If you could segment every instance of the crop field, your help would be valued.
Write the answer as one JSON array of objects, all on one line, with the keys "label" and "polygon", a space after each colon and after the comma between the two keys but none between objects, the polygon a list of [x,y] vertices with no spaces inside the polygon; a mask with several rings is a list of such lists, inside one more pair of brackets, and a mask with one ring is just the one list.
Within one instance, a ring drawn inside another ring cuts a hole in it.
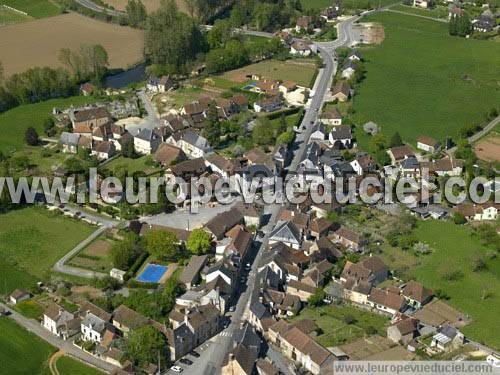
[{"label": "crop field", "polygon": [[93,242],[80,252],[76,257],[72,258],[69,264],[73,266],[93,270],[101,272],[107,272],[112,269],[112,264],[109,258],[109,251],[112,245],[113,245],[113,241],[105,239],[100,239]]},{"label": "crop field", "polygon": [[[0,28],[0,61],[2,61],[6,76],[24,71],[35,66],[46,66],[57,67],[62,66],[58,59],[59,51],[63,48],[78,49],[81,44],[101,44],[108,52],[111,68],[123,68],[133,64],[140,60],[143,55],[143,31],[98,21],[73,13],[54,17],[10,25]],[[22,41],[22,48],[18,47]]]},{"label": "crop field", "polygon": [[[360,84],[353,100],[355,112],[354,118],[360,125],[372,120],[381,127],[382,133],[389,137],[397,130],[405,141],[414,142],[419,135],[428,135],[443,141],[446,136],[457,137],[459,129],[465,126],[482,122],[489,111],[500,103],[500,44],[477,40],[449,36],[446,24],[425,19],[386,12],[368,17],[368,21],[374,21],[383,24],[385,31],[385,39],[379,46],[362,49],[367,72],[365,80]],[[360,137],[359,142],[364,147],[367,140]]]},{"label": "crop field", "polygon": [[[24,148],[24,134],[26,129],[31,126],[35,128],[41,137],[43,134],[43,123],[45,119],[49,117],[53,108],[66,109],[72,105],[76,106],[96,102],[92,97],[77,96],[69,98],[55,99],[33,104],[22,105],[0,114],[0,131],[2,135],[0,138],[0,151],[7,153]],[[45,160],[39,155],[40,151],[36,148],[27,148],[23,153],[28,155],[31,161],[43,170],[45,168],[50,168],[52,162],[56,162],[54,158],[50,158],[49,160]]]},{"label": "crop field", "polygon": [[36,19],[54,16],[61,13],[61,8],[53,2],[48,0],[2,0],[1,3],[25,13],[30,17],[36,18]]},{"label": "crop field", "polygon": [[34,374],[49,373],[48,368],[48,358],[55,349],[52,346],[26,330],[7,317],[0,317],[0,362],[2,365],[2,374]]},{"label": "crop field", "polygon": [[[94,228],[82,222],[76,221],[55,213],[51,213],[43,208],[39,207],[28,207],[0,215],[0,267],[4,272],[0,272],[0,291],[5,293],[4,286],[7,282],[6,288],[12,289],[12,284],[16,281],[20,283],[13,287],[30,287],[33,279],[44,279],[56,261],[93,232]],[[32,277],[21,276],[23,273]],[[3,261],[7,264],[2,266]],[[28,286],[24,282],[29,282]]]},{"label": "crop field", "polygon": [[316,70],[316,66],[314,60],[310,59],[292,59],[284,62],[276,60],[268,60],[253,64],[234,70],[224,73],[221,77],[227,80],[239,83],[243,83],[249,80],[247,76],[254,74],[260,75],[266,78],[284,80],[291,80],[302,86],[309,87]]},{"label": "crop field", "polygon": [[[160,6],[162,0],[142,0],[142,4],[143,3],[148,13],[156,11]],[[104,0],[105,3],[111,6],[115,9],[121,11],[125,11],[128,0]],[[177,7],[182,11],[186,11],[186,6],[185,1],[181,0],[176,0]]]},{"label": "crop field", "polygon": [[478,158],[484,161],[489,162],[500,162],[500,132],[496,131],[490,134],[486,137],[480,140],[474,147],[474,151]]}]

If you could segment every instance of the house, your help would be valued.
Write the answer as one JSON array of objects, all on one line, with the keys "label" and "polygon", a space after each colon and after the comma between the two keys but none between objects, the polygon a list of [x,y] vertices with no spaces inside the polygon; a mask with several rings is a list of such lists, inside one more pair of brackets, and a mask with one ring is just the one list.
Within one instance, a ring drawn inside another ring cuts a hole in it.
[{"label": "house", "polygon": [[347,60],[342,67],[341,76],[341,78],[347,79],[348,80],[352,78],[356,71],[357,67],[356,62],[352,60],[348,59]]},{"label": "house", "polygon": [[103,125],[107,123],[111,120],[111,116],[105,107],[91,107],[93,108],[77,109],[78,110],[71,109],[69,112],[69,116],[73,126],[74,133],[84,133],[86,134],[91,133],[92,130],[97,127]]},{"label": "house", "polygon": [[272,245],[280,242],[294,249],[299,249],[302,242],[302,236],[299,229],[297,227],[292,221],[279,221],[273,229],[270,234],[269,239],[269,244]]},{"label": "house", "polygon": [[342,226],[335,231],[333,237],[337,243],[340,243],[344,247],[353,251],[358,252],[363,251],[364,246],[366,242],[362,236],[348,228],[344,226]]},{"label": "house", "polygon": [[160,78],[154,77],[150,77],[147,82],[146,87],[147,91],[154,93],[163,93],[169,90],[174,87],[174,82],[170,75],[165,75]]},{"label": "house", "polygon": [[458,329],[447,324],[446,324],[438,328],[437,333],[432,337],[431,346],[443,351],[450,351],[459,347],[465,343],[465,337]]},{"label": "house", "polygon": [[323,217],[321,217],[313,220],[310,225],[309,229],[310,233],[310,235],[316,239],[318,239],[321,237],[326,237],[330,231],[332,229],[333,225],[329,220]]},{"label": "house", "polygon": [[292,279],[288,281],[285,287],[286,293],[291,295],[296,296],[303,302],[307,302],[311,296],[315,294],[317,288],[301,281],[297,281]]},{"label": "house", "polygon": [[433,3],[433,0],[413,0],[413,6],[416,7],[424,8],[428,8],[432,7]]},{"label": "house", "polygon": [[376,163],[373,158],[369,155],[362,155],[355,158],[350,164],[356,173],[361,176],[374,172],[376,169]]},{"label": "house", "polygon": [[206,223],[204,227],[206,231],[212,234],[217,240],[221,240],[225,235],[228,231],[238,224],[243,223],[244,219],[242,212],[236,207],[233,207],[229,210],[221,213],[217,215]]},{"label": "house", "polygon": [[150,155],[156,151],[161,142],[161,137],[155,129],[149,129],[145,128],[140,131],[134,138],[134,148],[136,153],[143,155]]},{"label": "house", "polygon": [[[73,334],[76,334],[79,330],[79,323],[75,328],[70,322],[74,321],[75,317],[74,315],[66,310],[62,307],[54,303],[50,303],[48,307],[45,310],[43,314],[42,326],[53,334],[66,340],[69,337]],[[67,327],[72,327],[68,331]]]},{"label": "house", "polygon": [[268,358],[259,358],[256,363],[256,367],[257,373],[259,375],[279,375],[279,371],[272,361]]},{"label": "house", "polygon": [[347,59],[351,61],[361,61],[362,59],[362,57],[359,51],[357,50],[350,50],[349,54],[347,55]]},{"label": "house", "polygon": [[144,326],[150,322],[147,318],[126,306],[124,305],[120,305],[114,310],[112,320],[112,324],[122,332],[125,337],[129,335],[131,331]]},{"label": "house", "polygon": [[326,20],[328,22],[333,22],[341,13],[340,7],[340,3],[338,2],[335,6],[331,6],[322,10],[320,16]]},{"label": "house", "polygon": [[281,95],[276,95],[271,97],[262,99],[255,102],[254,104],[254,108],[255,112],[259,113],[262,112],[273,112],[281,108],[282,102],[282,100]]},{"label": "house", "polygon": [[290,158],[290,145],[289,145],[285,143],[280,143],[282,144],[277,144],[272,152],[272,162],[273,160],[275,166],[276,172],[279,175],[283,172],[285,167],[288,163]]},{"label": "house", "polygon": [[419,320],[410,317],[404,316],[404,318],[393,324],[387,327],[387,338],[388,338],[395,343],[400,343],[406,346],[414,339],[419,335]]},{"label": "house", "polygon": [[448,15],[448,19],[450,20],[453,18],[459,17],[463,15],[464,14],[464,10],[455,4],[450,4],[449,6]]},{"label": "house", "polygon": [[249,250],[252,244],[252,234],[245,229],[242,225],[238,224],[226,233],[226,238],[231,239],[226,249],[226,254],[231,253],[235,254],[238,259],[240,259],[240,264],[245,262],[247,258]]},{"label": "house", "polygon": [[179,282],[183,284],[188,291],[197,284],[199,280],[201,271],[206,264],[208,257],[207,255],[203,255],[199,256],[194,255],[191,258],[187,266],[183,270],[179,278]]},{"label": "house", "polygon": [[465,164],[464,161],[465,160],[457,159],[447,156],[443,158],[429,162],[421,162],[421,170],[427,169],[429,174],[434,174],[440,177],[447,176],[460,176],[462,173]]},{"label": "house", "polygon": [[354,145],[353,141],[352,130],[349,125],[342,125],[338,126],[335,126],[329,134],[329,141],[332,146],[337,149],[345,149],[352,148]]},{"label": "house", "polygon": [[416,157],[414,156],[407,156],[400,162],[400,166],[401,176],[407,178],[411,177],[416,178],[420,178],[420,163]]},{"label": "house", "polygon": [[431,153],[433,153],[439,150],[441,146],[439,142],[433,138],[428,136],[419,136],[417,139],[417,149],[418,149]]},{"label": "house", "polygon": [[61,134],[60,141],[62,148],[63,153],[67,153],[76,154],[78,151],[78,147],[79,143],[80,135],[78,134],[66,132],[62,132]]},{"label": "house", "polygon": [[31,293],[23,289],[15,289],[9,296],[8,300],[11,304],[15,305],[23,301],[27,300],[31,298]]},{"label": "house", "polygon": [[220,176],[225,177],[229,177],[234,174],[236,167],[235,163],[233,161],[215,153],[213,153],[206,157],[205,162],[206,166],[210,168],[213,172],[218,174]]},{"label": "house", "polygon": [[313,54],[317,53],[317,46],[313,43],[309,41],[297,40],[295,40],[291,45],[290,49],[290,53],[293,55],[297,55],[305,57],[309,56]]},{"label": "house", "polygon": [[342,124],[342,116],[336,107],[331,109],[321,113],[319,117],[320,121],[326,125],[330,125],[337,126]]},{"label": "house", "polygon": [[89,96],[93,93],[95,88],[94,87],[90,82],[86,82],[80,86],[80,92],[85,96]]},{"label": "house", "polygon": [[404,146],[398,146],[390,148],[387,152],[391,160],[391,164],[394,165],[398,165],[404,160],[408,157],[415,157],[415,155],[413,151],[410,146],[406,145],[402,145]]},{"label": "house", "polygon": [[345,81],[339,81],[334,87],[332,91],[332,98],[333,100],[337,100],[340,102],[344,102],[348,100],[351,95],[351,88],[349,84]]},{"label": "house", "polygon": [[310,137],[310,141],[321,141],[325,140],[326,134],[325,125],[321,122],[317,122],[313,127]]},{"label": "house", "polygon": [[97,144],[92,150],[91,154],[95,156],[100,160],[106,160],[110,158],[116,154],[116,148],[114,143],[112,142],[107,141],[103,141],[98,143]]},{"label": "house", "polygon": [[230,351],[227,363],[221,370],[222,375],[233,375],[237,374],[246,375],[250,375],[254,374],[256,362],[262,347],[262,343],[260,338],[255,331],[255,330],[250,324],[246,323],[242,328],[234,332],[234,348]]},{"label": "house", "polygon": [[205,267],[202,272],[202,276],[207,284],[219,277],[223,279],[228,285],[233,286],[235,282],[237,270],[228,260],[224,259],[219,261],[212,265]]},{"label": "house", "polygon": [[404,285],[401,292],[402,296],[407,300],[407,304],[419,310],[422,306],[431,301],[433,294],[432,290],[425,287],[422,284],[415,281],[410,281]]},{"label": "house", "polygon": [[157,149],[153,157],[153,160],[158,163],[165,167],[167,167],[173,164],[186,160],[186,156],[184,152],[180,148],[168,143],[161,143]]},{"label": "house", "polygon": [[300,366],[315,375],[317,375],[330,372],[333,367],[334,355],[317,343],[308,335],[303,332],[297,327],[292,327],[281,335],[278,342],[278,346],[286,357],[291,360],[300,364]]},{"label": "house", "polygon": [[303,32],[301,31],[308,32],[313,26],[313,20],[311,16],[302,16],[296,19],[296,26],[295,28],[296,32]]},{"label": "house", "polygon": [[263,78],[264,79],[259,78],[255,84],[253,91],[260,93],[266,94],[272,96],[278,95],[279,93],[279,85],[280,87],[279,81]]},{"label": "house", "polygon": [[200,157],[198,158],[185,160],[177,164],[172,165],[166,169],[165,173],[166,179],[175,178],[182,178],[187,181],[193,177],[198,177],[207,172],[207,168],[205,164],[205,160]]},{"label": "house", "polygon": [[460,213],[469,221],[496,220],[498,216],[498,212],[500,209],[500,204],[492,202],[488,202],[481,204],[476,204],[463,202],[459,204],[452,208],[451,213]]},{"label": "house", "polygon": [[238,202],[235,206],[241,213],[243,215],[243,219],[245,226],[250,227],[259,228],[261,224],[262,211],[262,207],[258,205],[254,204],[246,204],[243,202]]},{"label": "house", "polygon": [[368,299],[368,303],[374,308],[380,311],[388,314],[393,315],[401,311],[406,306],[405,298],[398,293],[390,289],[382,289],[373,287],[370,292]]},{"label": "house", "polygon": [[293,40],[294,39],[292,34],[288,32],[284,31],[280,31],[275,34],[277,38],[279,38],[282,42],[284,45],[288,46],[292,44]]},{"label": "house", "polygon": [[371,256],[357,263],[353,263],[347,260],[340,278],[340,282],[346,283],[348,279],[353,279],[367,282],[373,285],[376,285],[386,280],[389,274],[388,269],[379,257]]},{"label": "house", "polygon": [[192,158],[198,158],[206,156],[213,151],[209,143],[205,138],[194,132],[190,129],[186,129],[175,133],[167,139],[167,142],[176,146],[183,150],[185,154]]},{"label": "house", "polygon": [[89,341],[97,343],[100,343],[102,340],[107,327],[107,323],[105,320],[89,311],[83,316],[81,323],[81,327],[82,339],[85,341]]}]

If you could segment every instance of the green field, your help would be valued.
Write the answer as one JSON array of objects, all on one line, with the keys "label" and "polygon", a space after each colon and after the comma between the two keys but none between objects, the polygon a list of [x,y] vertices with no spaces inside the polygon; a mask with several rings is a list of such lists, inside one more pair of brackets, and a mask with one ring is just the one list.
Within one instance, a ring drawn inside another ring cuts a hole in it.
[{"label": "green field", "polygon": [[78,361],[67,356],[64,356],[57,359],[56,365],[58,372],[62,375],[101,375],[104,373],[96,369],[88,366]]},{"label": "green field", "polygon": [[22,22],[28,19],[29,19],[29,17],[9,9],[4,7],[0,5],[0,26],[2,26],[17,23]]},{"label": "green field", "polygon": [[48,358],[55,349],[49,344],[39,338],[18,325],[8,318],[0,317],[0,358],[1,368],[0,372],[3,374],[33,374],[33,375],[49,373],[48,368]]},{"label": "green field", "polygon": [[[415,234],[419,240],[428,244],[434,250],[432,254],[420,257],[421,265],[414,269],[413,275],[416,279],[434,290],[441,289],[447,293],[451,299],[447,302],[461,311],[470,315],[473,323],[463,329],[465,335],[477,341],[483,341],[488,345],[500,350],[500,337],[497,330],[493,329],[497,321],[500,308],[500,258],[491,259],[487,260],[487,269],[479,272],[472,272],[471,265],[471,257],[477,251],[485,254],[488,249],[480,244],[477,238],[472,236],[472,232],[469,228],[455,225],[451,222],[431,221],[419,222]],[[447,281],[442,276],[444,266],[461,272],[463,276],[454,281]],[[483,300],[482,296],[484,288],[488,290],[490,296]]]},{"label": "green field", "polygon": [[0,293],[9,293],[16,287],[31,287],[34,281],[45,278],[55,262],[81,241],[90,235],[95,229],[87,224],[70,219],[55,213],[51,213],[40,207],[28,207],[0,215],[0,271]]},{"label": "green field", "polygon": [[[388,5],[398,2],[394,0],[343,0],[342,3],[342,8],[351,10],[358,9],[366,9],[382,7]],[[302,7],[304,10],[311,9],[323,9],[328,7],[332,5],[332,0],[301,0]]]},{"label": "green field", "polygon": [[[388,322],[387,317],[377,314],[371,313],[367,311],[347,305],[342,305],[338,306],[332,305],[315,308],[308,307],[301,311],[299,315],[291,319],[295,321],[307,318],[312,319],[323,332],[323,333],[317,336],[316,340],[322,345],[326,347],[340,345],[354,341],[365,336],[377,333],[385,336],[385,327]],[[353,324],[347,324],[344,320],[345,316],[352,316],[355,320]]]},{"label": "green field", "polygon": [[0,132],[2,136],[0,139],[0,151],[6,153],[23,148],[24,144],[24,134],[26,129],[31,126],[35,128],[40,136],[43,136],[43,123],[45,119],[49,117],[53,108],[66,109],[72,105],[76,106],[94,102],[96,101],[92,97],[76,96],[69,98],[48,100],[40,103],[32,104],[22,105],[0,114]]},{"label": "green field", "polygon": [[143,172],[147,175],[153,174],[159,170],[159,169],[150,164],[151,157],[146,156],[142,156],[135,159],[127,158],[120,156],[106,164],[104,168],[110,171],[115,175],[119,176],[122,174],[131,176],[137,172]]},{"label": "green field", "polygon": [[[369,17],[368,21],[380,22],[384,25],[386,38],[380,46],[364,48],[362,52],[366,61],[365,65],[367,70],[366,79],[360,84],[354,99],[355,119],[359,125],[372,120],[382,127],[382,132],[390,137],[397,130],[406,141],[414,142],[421,133],[443,140],[447,136],[456,137],[458,130],[466,125],[476,124],[484,120],[487,112],[500,103],[500,83],[498,73],[500,69],[500,44],[470,39],[448,36],[447,24],[415,17],[392,13],[381,13]],[[359,134],[359,142],[365,147],[367,138]]]},{"label": "green field", "polygon": [[61,9],[53,2],[48,0],[1,0],[0,4],[4,4],[21,11],[26,12],[30,16],[36,18],[43,18],[52,16],[57,15],[61,13]]}]

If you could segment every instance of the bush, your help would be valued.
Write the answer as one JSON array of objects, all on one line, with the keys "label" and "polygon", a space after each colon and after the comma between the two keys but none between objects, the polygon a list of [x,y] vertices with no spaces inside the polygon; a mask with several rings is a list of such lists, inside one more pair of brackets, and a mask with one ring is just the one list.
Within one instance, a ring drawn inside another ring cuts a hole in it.
[{"label": "bush", "polygon": [[346,324],[351,325],[355,324],[357,321],[355,317],[349,314],[346,314],[343,319]]}]

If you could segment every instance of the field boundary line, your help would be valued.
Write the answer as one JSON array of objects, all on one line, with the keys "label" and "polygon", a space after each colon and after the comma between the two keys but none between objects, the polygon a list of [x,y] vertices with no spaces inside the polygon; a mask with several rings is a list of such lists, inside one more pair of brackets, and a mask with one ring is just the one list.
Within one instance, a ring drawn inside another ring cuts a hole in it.
[{"label": "field boundary line", "polygon": [[1,4],[3,7],[7,9],[21,14],[25,16],[29,16],[29,14],[28,13],[17,9],[4,4]]}]

